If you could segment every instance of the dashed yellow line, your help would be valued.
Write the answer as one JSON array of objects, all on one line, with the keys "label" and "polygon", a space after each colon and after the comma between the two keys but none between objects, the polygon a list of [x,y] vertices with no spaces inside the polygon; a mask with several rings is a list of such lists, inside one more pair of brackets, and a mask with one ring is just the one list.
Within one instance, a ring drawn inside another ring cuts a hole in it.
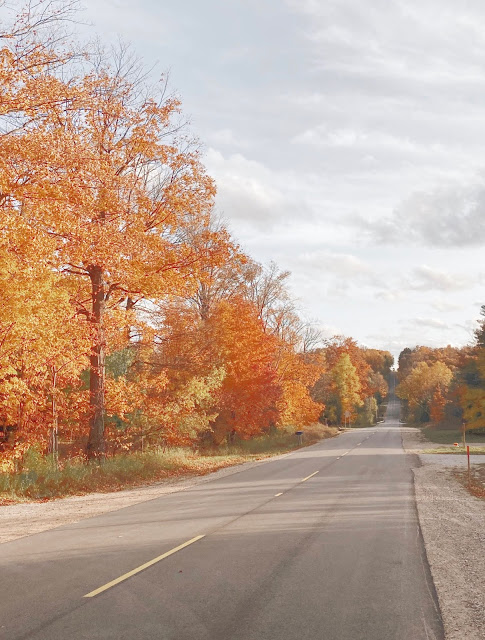
[{"label": "dashed yellow line", "polygon": [[147,568],[159,562],[167,557],[205,537],[204,535],[199,535],[184,543],[159,556],[123,575],[90,592],[83,597],[90,598],[95,596],[124,581]]},{"label": "dashed yellow line", "polygon": [[318,471],[317,471],[313,473],[301,480],[301,482],[304,482],[314,476],[320,472]]}]

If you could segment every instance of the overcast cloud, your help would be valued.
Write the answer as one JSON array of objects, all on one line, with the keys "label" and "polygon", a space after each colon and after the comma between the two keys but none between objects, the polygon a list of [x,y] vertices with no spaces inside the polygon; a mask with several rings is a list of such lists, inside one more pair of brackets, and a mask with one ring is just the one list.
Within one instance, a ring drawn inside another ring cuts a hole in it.
[{"label": "overcast cloud", "polygon": [[368,0],[364,3],[353,0],[184,0],[160,2],[155,0],[84,0],[87,18],[103,39],[115,40],[120,33],[150,64],[159,62],[159,70],[170,70],[172,88],[180,94],[194,131],[206,145],[206,165],[218,184],[218,207],[245,249],[260,261],[276,260],[283,269],[292,269],[292,289],[305,313],[328,329],[351,335],[366,345],[399,349],[416,344],[462,344],[470,341],[480,299],[485,301],[482,273],[485,215],[485,5],[482,0]]}]

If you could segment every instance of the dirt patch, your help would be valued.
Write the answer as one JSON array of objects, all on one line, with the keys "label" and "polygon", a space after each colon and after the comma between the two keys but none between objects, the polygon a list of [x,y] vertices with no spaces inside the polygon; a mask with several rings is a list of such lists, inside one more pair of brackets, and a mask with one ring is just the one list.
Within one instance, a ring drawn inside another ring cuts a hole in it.
[{"label": "dirt patch", "polygon": [[[404,450],[409,453],[418,453],[422,451],[435,450],[441,447],[435,443],[429,441],[424,435],[420,429],[405,426],[401,426],[401,433]],[[449,445],[441,445],[444,447]]]},{"label": "dirt patch", "polygon": [[[470,494],[458,481],[456,474],[463,475],[465,470],[446,465],[442,459],[437,465],[430,462],[435,456],[425,455],[420,457],[422,465],[414,470],[416,499],[420,523],[431,571],[438,595],[447,640],[483,640],[485,625],[485,505],[482,500]],[[403,443],[407,452],[414,453],[420,450],[436,447],[434,443],[427,444],[415,431],[407,428],[403,430]],[[449,460],[452,466],[456,456],[438,456]],[[484,471],[479,470],[480,478]]]},{"label": "dirt patch", "polygon": [[455,472],[454,475],[461,485],[473,495],[481,499],[485,499],[485,464],[480,465],[474,465],[470,471],[470,479],[467,472]]}]

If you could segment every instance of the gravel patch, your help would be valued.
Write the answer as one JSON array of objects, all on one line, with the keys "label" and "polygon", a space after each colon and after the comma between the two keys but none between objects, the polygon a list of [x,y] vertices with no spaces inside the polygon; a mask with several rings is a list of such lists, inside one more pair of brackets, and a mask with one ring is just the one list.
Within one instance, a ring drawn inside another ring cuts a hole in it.
[{"label": "gravel patch", "polygon": [[74,523],[83,519],[124,508],[138,503],[150,500],[220,478],[235,474],[255,466],[291,455],[291,452],[260,460],[244,463],[221,469],[203,476],[194,476],[187,478],[169,479],[153,484],[132,489],[106,493],[93,493],[81,496],[74,496],[43,502],[20,503],[12,505],[0,506],[0,544],[23,537],[39,533],[62,525]]},{"label": "gravel patch", "polygon": [[[419,518],[431,571],[438,595],[447,640],[483,640],[485,635],[485,501],[470,495],[453,476],[453,472],[458,467],[466,467],[466,456],[419,454],[421,466],[414,469],[416,498]],[[431,442],[429,448],[417,430],[406,428],[403,432],[403,444],[407,452],[415,453],[424,449],[437,447]],[[473,456],[478,462],[483,464],[483,456]]]}]

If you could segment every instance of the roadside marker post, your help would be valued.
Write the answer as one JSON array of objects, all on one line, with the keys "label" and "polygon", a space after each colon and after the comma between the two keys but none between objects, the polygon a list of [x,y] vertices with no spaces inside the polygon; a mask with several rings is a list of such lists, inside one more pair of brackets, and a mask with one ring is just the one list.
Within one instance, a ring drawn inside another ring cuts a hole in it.
[{"label": "roadside marker post", "polygon": [[468,484],[470,487],[471,483],[471,478],[470,459],[470,448],[468,444],[466,448],[467,450],[467,454],[468,472]]}]

